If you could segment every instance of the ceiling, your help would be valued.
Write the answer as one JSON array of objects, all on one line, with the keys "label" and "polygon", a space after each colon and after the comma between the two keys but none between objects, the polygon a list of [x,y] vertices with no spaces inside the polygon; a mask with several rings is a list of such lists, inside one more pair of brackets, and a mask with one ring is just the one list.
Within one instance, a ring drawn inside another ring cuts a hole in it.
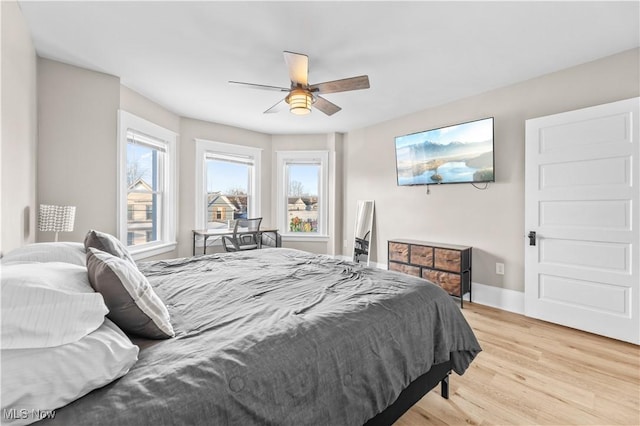
[{"label": "ceiling", "polygon": [[[514,83],[640,46],[640,1],[613,2],[377,2],[90,2],[20,1],[20,6],[40,56],[121,77],[121,83],[181,116],[221,123],[272,134],[345,132]],[[273,115],[262,112],[283,98],[282,93],[228,85],[229,80],[288,87],[290,83],[282,52],[286,50],[309,55],[309,83],[316,83],[368,73],[371,89],[325,95],[326,99],[344,108],[330,118],[317,110],[306,116],[297,116],[285,111]]]}]

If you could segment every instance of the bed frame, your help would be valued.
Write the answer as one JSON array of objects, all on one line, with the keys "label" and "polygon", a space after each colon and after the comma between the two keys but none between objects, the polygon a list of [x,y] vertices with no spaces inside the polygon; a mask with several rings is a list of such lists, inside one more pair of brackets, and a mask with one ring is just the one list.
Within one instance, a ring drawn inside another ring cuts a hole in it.
[{"label": "bed frame", "polygon": [[429,371],[410,383],[408,387],[403,390],[395,401],[383,411],[365,423],[365,426],[387,426],[391,425],[422,398],[426,394],[440,383],[441,385],[441,394],[443,398],[448,399],[449,395],[449,376],[451,372],[451,362],[448,361],[444,363],[433,365]]}]

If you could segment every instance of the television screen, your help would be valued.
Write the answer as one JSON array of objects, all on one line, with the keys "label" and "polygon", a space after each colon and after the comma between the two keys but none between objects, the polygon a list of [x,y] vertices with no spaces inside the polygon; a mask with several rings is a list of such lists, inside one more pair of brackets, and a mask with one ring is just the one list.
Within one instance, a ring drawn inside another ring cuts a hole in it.
[{"label": "television screen", "polygon": [[493,117],[479,120],[401,136],[395,137],[397,180],[399,186],[456,183],[478,183],[494,181],[494,158]]}]

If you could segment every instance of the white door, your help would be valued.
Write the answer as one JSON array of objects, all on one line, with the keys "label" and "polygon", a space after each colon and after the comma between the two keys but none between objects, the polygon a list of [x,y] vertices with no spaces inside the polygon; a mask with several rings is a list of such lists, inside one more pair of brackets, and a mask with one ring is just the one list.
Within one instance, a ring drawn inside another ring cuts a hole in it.
[{"label": "white door", "polygon": [[525,238],[525,315],[633,343],[640,344],[640,224],[639,214],[640,200],[639,97],[609,104],[528,120],[526,124],[525,198],[525,233],[535,232],[535,238]]}]

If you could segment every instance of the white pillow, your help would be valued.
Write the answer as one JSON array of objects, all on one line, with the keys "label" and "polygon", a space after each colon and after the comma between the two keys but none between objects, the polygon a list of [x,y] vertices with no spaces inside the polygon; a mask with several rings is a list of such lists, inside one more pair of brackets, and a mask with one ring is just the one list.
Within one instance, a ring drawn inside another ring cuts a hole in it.
[{"label": "white pillow", "polygon": [[76,342],[52,348],[22,349],[1,350],[1,358],[2,382],[0,399],[3,413],[13,410],[27,414],[25,419],[9,419],[5,416],[2,424],[22,425],[31,423],[40,419],[32,417],[34,413],[57,409],[67,404],[97,388],[101,387],[126,374],[137,360],[139,350],[117,326],[105,318],[104,323],[95,331]]},{"label": "white pillow", "polygon": [[23,262],[62,262],[85,266],[86,260],[86,252],[83,243],[75,242],[49,242],[47,243],[38,243],[30,244],[7,253],[2,259],[2,264],[5,265],[12,263]]},{"label": "white pillow", "polygon": [[101,295],[93,290],[88,282],[87,268],[67,263],[50,262],[48,263],[22,263],[3,265],[1,277],[1,340],[3,349],[39,348],[56,346],[76,341],[95,330],[101,325],[108,310]]}]

